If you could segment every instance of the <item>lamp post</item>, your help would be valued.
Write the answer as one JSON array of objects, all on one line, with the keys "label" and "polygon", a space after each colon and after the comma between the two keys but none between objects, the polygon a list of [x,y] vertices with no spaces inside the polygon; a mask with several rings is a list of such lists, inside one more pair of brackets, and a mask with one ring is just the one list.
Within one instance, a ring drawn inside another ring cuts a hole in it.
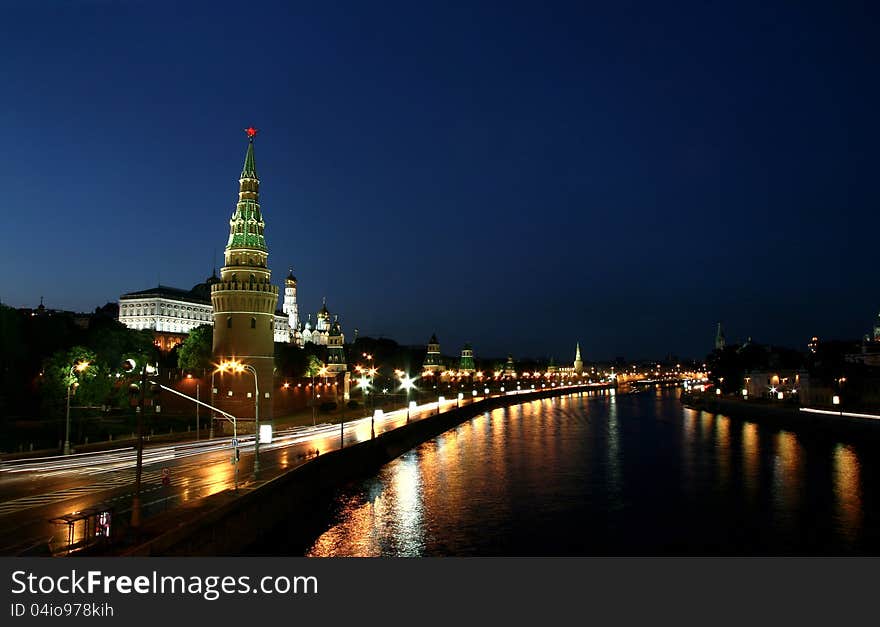
[{"label": "lamp post", "polygon": [[233,427],[233,440],[232,444],[234,451],[233,450],[232,462],[234,466],[234,485],[235,491],[238,491],[238,466],[239,454],[237,432],[237,418],[231,414],[203,402],[198,399],[194,399],[174,389],[160,384],[159,387],[164,390],[192,401],[195,401],[197,405],[204,405],[210,408],[213,412],[217,412],[228,421],[232,423]]},{"label": "lamp post", "polygon": [[256,477],[260,470],[259,452],[260,438],[259,405],[259,395],[258,378],[256,370],[252,365],[233,360],[228,362],[224,362],[220,364],[219,368],[222,372],[228,370],[237,373],[247,371],[254,375],[255,391],[255,435],[254,458],[254,476]]},{"label": "lamp post", "polygon": [[65,439],[63,453],[65,455],[69,455],[71,451],[70,440],[70,403],[71,389],[76,382],[74,374],[74,370],[82,374],[91,363],[87,361],[82,361],[71,366],[69,373],[67,391],[66,416]]},{"label": "lamp post", "polygon": [[[196,407],[195,411],[196,425],[196,438],[198,442],[200,439],[200,417],[199,413],[200,397],[200,379],[195,379],[196,383],[195,387],[196,393]],[[186,376],[186,380],[192,380],[194,379],[191,373]]]},{"label": "lamp post", "polygon": [[212,371],[211,376],[211,404],[212,408],[211,412],[209,428],[209,439],[212,439],[214,436],[214,422],[215,416],[213,407],[215,403],[214,396],[214,375],[216,371]]},{"label": "lamp post", "polygon": [[313,427],[317,426],[316,425],[316,406],[315,408],[316,397],[315,382],[314,384],[315,377],[313,369],[311,372],[311,389],[312,397],[311,402],[313,418]]},{"label": "lamp post", "polygon": [[[328,369],[326,365],[319,368],[318,375],[322,377],[323,394],[324,394],[326,398],[327,393],[327,381]],[[313,426],[315,426],[316,418],[315,419],[316,413],[315,405],[313,402]],[[314,384],[313,386],[313,395],[314,393]],[[320,398],[320,394],[318,397]]]},{"label": "lamp post", "polygon": [[[143,427],[145,390],[147,382],[147,374],[156,374],[156,369],[148,363],[145,358],[140,358],[142,362],[141,367],[141,378],[137,414],[137,436],[136,457],[135,490],[132,500],[130,525],[134,530],[139,530],[141,519],[141,501],[140,497],[143,465]],[[127,359],[123,364],[123,370],[127,372],[133,372],[137,366],[135,359]]]},{"label": "lamp post", "polygon": [[[376,374],[377,370],[374,365],[373,360],[373,354],[363,353],[363,357],[368,361],[369,367],[365,370],[370,376],[370,384],[371,388],[373,387],[375,374]],[[371,396],[371,410],[375,405],[375,400]]]},{"label": "lamp post", "polygon": [[410,377],[407,373],[401,376],[401,387],[406,391],[407,413],[407,424],[410,420],[411,407],[410,404],[410,391],[415,388],[415,378]]}]

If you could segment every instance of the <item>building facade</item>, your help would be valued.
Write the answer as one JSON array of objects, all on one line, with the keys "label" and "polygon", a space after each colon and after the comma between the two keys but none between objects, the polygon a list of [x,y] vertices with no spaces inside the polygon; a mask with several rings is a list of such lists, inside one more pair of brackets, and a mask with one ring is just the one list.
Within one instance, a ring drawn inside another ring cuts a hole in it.
[{"label": "building facade", "polygon": [[[220,280],[216,274],[189,290],[160,285],[154,288],[122,295],[119,300],[119,321],[129,328],[154,330],[157,346],[162,350],[170,350],[182,342],[190,331],[198,326],[214,324],[214,310],[210,295],[210,285]],[[290,330],[288,314],[276,311],[273,317],[273,338],[275,342],[289,343],[296,340]]]}]

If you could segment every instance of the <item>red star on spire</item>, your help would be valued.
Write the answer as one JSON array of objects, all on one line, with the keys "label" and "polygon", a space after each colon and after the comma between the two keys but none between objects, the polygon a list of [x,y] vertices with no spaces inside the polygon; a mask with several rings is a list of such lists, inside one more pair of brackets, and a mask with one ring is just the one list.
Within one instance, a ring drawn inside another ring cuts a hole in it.
[{"label": "red star on spire", "polygon": [[257,129],[251,126],[245,129],[244,129],[247,134],[249,138],[253,139],[257,133],[258,131]]}]

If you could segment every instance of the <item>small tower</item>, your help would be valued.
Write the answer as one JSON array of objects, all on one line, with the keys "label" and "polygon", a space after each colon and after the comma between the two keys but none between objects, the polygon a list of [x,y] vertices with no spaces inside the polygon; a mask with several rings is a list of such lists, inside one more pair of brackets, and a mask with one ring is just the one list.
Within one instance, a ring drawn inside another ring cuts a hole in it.
[{"label": "small tower", "polygon": [[721,322],[718,322],[715,340],[715,350],[720,351],[724,349],[726,344]]},{"label": "small tower", "polygon": [[328,338],[327,365],[328,371],[335,374],[346,371],[347,367],[344,351],[344,337],[337,315],[330,327]]},{"label": "small tower", "polygon": [[511,353],[509,354],[503,371],[503,375],[510,377],[515,377],[516,375],[515,363]]},{"label": "small tower", "polygon": [[558,368],[553,357],[551,356],[548,366],[547,371],[549,373],[554,373],[558,372]]},{"label": "small tower", "polygon": [[287,314],[289,325],[293,336],[299,329],[299,321],[297,299],[297,280],[292,271],[290,266],[288,275],[285,282],[285,291],[282,309],[283,313]]},{"label": "small tower", "polygon": [[316,329],[320,331],[329,331],[330,325],[330,313],[326,305],[326,297],[324,297],[322,301],[322,308],[317,314]]},{"label": "small tower", "polygon": [[303,344],[308,343],[315,343],[313,335],[313,329],[311,321],[311,314],[307,314],[307,319],[302,328],[301,333]]},{"label": "small tower", "polygon": [[469,343],[465,343],[462,350],[460,362],[460,370],[466,373],[472,373],[476,371],[472,347]]},{"label": "small tower", "polygon": [[577,374],[583,374],[583,363],[579,345],[579,341],[576,344],[576,353],[573,366],[574,372]]},{"label": "small tower", "polygon": [[423,371],[435,373],[442,372],[443,368],[440,352],[440,346],[435,334],[432,335],[428,342],[426,356],[423,365]]},{"label": "small tower", "polygon": [[324,297],[321,310],[317,313],[316,320],[315,330],[313,334],[313,342],[320,345],[327,345],[328,341],[331,323],[331,316],[329,311],[326,306],[326,297]]}]

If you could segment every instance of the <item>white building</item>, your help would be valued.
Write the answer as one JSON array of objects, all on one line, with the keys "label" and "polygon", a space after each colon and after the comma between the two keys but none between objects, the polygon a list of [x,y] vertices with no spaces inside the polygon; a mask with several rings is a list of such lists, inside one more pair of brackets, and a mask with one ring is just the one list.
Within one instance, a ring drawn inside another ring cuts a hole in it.
[{"label": "white building", "polygon": [[[153,330],[157,335],[157,344],[165,351],[180,343],[191,330],[202,325],[213,325],[213,308],[210,296],[212,284],[219,280],[215,273],[205,281],[188,290],[159,285],[155,288],[124,294],[119,298],[119,321],[129,328]],[[317,324],[313,328],[310,313],[305,324],[299,321],[297,299],[297,282],[291,270],[285,282],[283,309],[274,313],[274,341],[278,343],[294,343],[301,346],[309,342],[324,346],[328,345],[331,329],[330,314],[326,306],[326,298],[317,316]]]},{"label": "white building", "polygon": [[[167,350],[179,343],[193,329],[202,325],[213,325],[213,308],[210,298],[210,285],[218,280],[215,274],[204,282],[195,286],[190,291],[161,285],[154,288],[122,295],[119,300],[119,321],[129,328],[152,330],[156,332],[160,347]],[[289,323],[290,318],[285,312],[276,311],[274,318],[274,342],[289,343],[294,340]]]}]

